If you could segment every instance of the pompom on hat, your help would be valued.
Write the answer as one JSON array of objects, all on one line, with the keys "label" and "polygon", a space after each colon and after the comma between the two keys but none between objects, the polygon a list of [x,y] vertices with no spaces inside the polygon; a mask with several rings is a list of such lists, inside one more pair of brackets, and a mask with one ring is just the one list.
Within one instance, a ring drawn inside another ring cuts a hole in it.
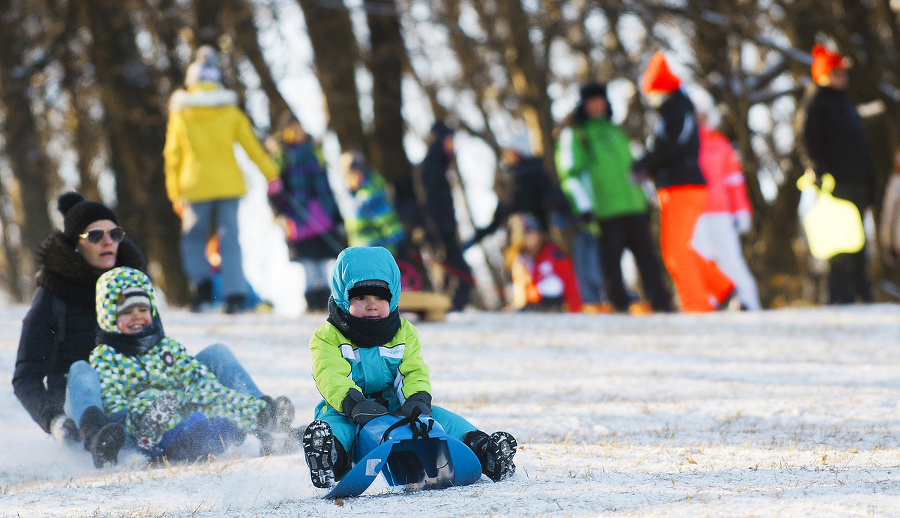
[{"label": "pompom on hat", "polygon": [[73,243],[77,242],[80,234],[84,232],[91,223],[101,220],[109,220],[118,225],[118,219],[115,213],[102,203],[87,200],[81,195],[75,192],[66,192],[57,198],[57,208],[64,217],[64,236]]},{"label": "pompom on hat", "polygon": [[813,62],[811,68],[811,74],[812,78],[816,84],[828,86],[828,76],[836,69],[841,68],[848,69],[850,64],[848,60],[839,54],[831,51],[821,44],[816,44],[811,51]]},{"label": "pompom on hat", "polygon": [[679,78],[673,74],[670,69],[664,54],[658,51],[651,58],[648,67],[641,80],[641,89],[643,93],[658,92],[671,93],[678,89],[681,83]]},{"label": "pompom on hat", "polygon": [[220,83],[222,75],[220,70],[218,57],[214,48],[208,45],[204,45],[198,48],[195,60],[188,66],[185,76],[185,86],[189,88],[201,82],[207,82]]}]

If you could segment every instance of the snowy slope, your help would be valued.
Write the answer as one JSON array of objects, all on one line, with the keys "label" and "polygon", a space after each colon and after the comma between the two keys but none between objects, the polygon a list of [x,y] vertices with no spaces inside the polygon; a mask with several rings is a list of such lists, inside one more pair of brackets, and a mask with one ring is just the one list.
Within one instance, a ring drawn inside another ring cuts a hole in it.
[{"label": "snowy slope", "polygon": [[[875,305],[864,307],[794,309],[749,313],[647,316],[534,315],[473,312],[453,315],[445,323],[419,324],[425,358],[432,368],[435,402],[460,413],[485,430],[510,430],[519,440],[518,473],[510,480],[494,484],[485,478],[471,487],[407,493],[378,485],[359,498],[333,502],[319,498],[300,455],[258,458],[252,438],[230,458],[188,466],[149,468],[132,455],[113,468],[94,470],[88,452],[67,450],[48,440],[17,402],[8,383],[0,395],[0,516],[399,516],[796,516],[891,516],[900,508],[900,424],[898,420],[900,305]],[[298,408],[297,425],[308,420],[319,397],[312,380],[306,342],[324,315],[200,315],[167,309],[162,312],[167,331],[194,352],[215,341],[228,343],[267,393],[288,395]],[[0,377],[10,380],[24,306],[0,306]]]}]

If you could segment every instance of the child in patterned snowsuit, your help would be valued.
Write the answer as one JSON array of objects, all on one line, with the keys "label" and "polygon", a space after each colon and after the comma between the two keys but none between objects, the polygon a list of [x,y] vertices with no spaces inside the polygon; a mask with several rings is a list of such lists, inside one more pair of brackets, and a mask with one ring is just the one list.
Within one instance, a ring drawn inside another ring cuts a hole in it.
[{"label": "child in patterned snowsuit", "polygon": [[[121,266],[108,271],[97,280],[96,305],[98,318],[97,345],[90,357],[90,363],[100,376],[104,409],[113,421],[120,422],[139,450],[152,458],[165,457],[176,460],[220,453],[230,444],[241,444],[246,433],[258,435],[265,454],[290,451],[290,426],[295,411],[287,398],[257,398],[226,387],[200,362],[187,353],[183,345],[165,335],[157,309],[151,280],[142,271]],[[294,435],[294,450],[298,446]]]},{"label": "child in patterned snowsuit", "polygon": [[449,436],[459,439],[473,450],[481,463],[483,473],[496,482],[514,473],[513,457],[517,444],[513,436],[505,432],[486,434],[458,415],[432,404],[429,369],[420,355],[421,347],[415,326],[399,316],[400,271],[390,252],[383,247],[350,247],[338,256],[331,280],[328,322],[319,327],[310,341],[314,380],[324,399],[315,409],[315,421],[308,426],[303,436],[303,445],[313,484],[320,488],[330,487],[350,469],[349,456],[358,426],[389,413],[410,416],[417,412],[432,416]]}]

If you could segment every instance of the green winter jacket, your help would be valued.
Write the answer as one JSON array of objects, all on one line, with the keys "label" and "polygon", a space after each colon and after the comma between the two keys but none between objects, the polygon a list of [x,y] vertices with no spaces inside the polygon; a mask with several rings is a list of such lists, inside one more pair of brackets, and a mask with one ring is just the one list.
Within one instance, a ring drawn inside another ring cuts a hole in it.
[{"label": "green winter jacket", "polygon": [[139,437],[135,429],[136,423],[153,400],[164,395],[172,395],[178,403],[178,411],[170,420],[167,430],[171,429],[183,418],[195,411],[203,411],[209,418],[222,417],[230,420],[247,433],[256,432],[258,414],[265,404],[262,400],[227,388],[201,363],[186,352],[185,348],[175,340],[161,335],[161,341],[137,348],[145,352],[135,354],[136,343],[144,335],[124,335],[116,328],[116,302],[120,293],[127,287],[136,286],[149,293],[154,320],[159,321],[151,282],[144,272],[129,268],[121,267],[108,271],[99,278],[96,290],[96,302],[99,328],[98,339],[105,337],[115,338],[115,345],[100,344],[91,352],[90,363],[99,374],[104,410],[114,420],[124,415],[124,427],[140,447],[151,448],[158,443],[163,432],[153,437]]},{"label": "green winter jacket", "polygon": [[343,412],[343,401],[351,388],[356,388],[369,399],[382,397],[388,401],[387,409],[395,412],[407,397],[419,392],[431,393],[429,369],[421,356],[421,346],[415,327],[405,319],[401,319],[401,327],[391,341],[380,347],[362,348],[352,344],[332,323],[326,323],[319,327],[310,341],[314,380],[326,403],[339,412]]},{"label": "green winter jacket", "polygon": [[562,189],[566,194],[575,214],[591,213],[600,220],[643,213],[647,210],[647,200],[641,188],[631,180],[632,156],[627,138],[615,124],[604,118],[590,118],[579,126],[563,128],[558,141],[555,158]]}]

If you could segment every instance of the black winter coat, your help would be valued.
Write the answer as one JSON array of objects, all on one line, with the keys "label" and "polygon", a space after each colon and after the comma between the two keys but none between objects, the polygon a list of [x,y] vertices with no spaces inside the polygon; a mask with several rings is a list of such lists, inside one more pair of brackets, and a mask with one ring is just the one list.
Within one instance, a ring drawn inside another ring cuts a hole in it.
[{"label": "black winter coat", "polygon": [[[97,324],[95,305],[96,282],[100,275],[80,256],[58,231],[46,239],[38,248],[39,271],[37,275],[37,288],[30,309],[24,318],[12,383],[15,395],[37,423],[48,433],[53,417],[63,413],[66,387],[66,377],[70,366],[77,360],[87,360],[95,345],[95,331]],[[143,270],[144,258],[137,246],[127,238],[119,244],[116,266],[128,266]]]},{"label": "black winter coat", "polygon": [[448,153],[444,146],[445,139],[453,134],[452,130],[443,123],[438,122],[433,126],[431,135],[432,139],[425,157],[421,165],[420,178],[424,196],[424,204],[425,216],[431,220],[434,230],[440,234],[442,239],[446,236],[456,236],[457,226],[452,190],[447,176],[449,167],[453,158],[452,153]]},{"label": "black winter coat", "polygon": [[659,108],[660,121],[655,134],[653,146],[644,157],[634,164],[633,169],[637,171],[645,171],[654,177],[657,188],[662,188],[685,185],[706,185],[705,179],[700,169],[698,161],[699,145],[699,132],[693,104],[681,89],[677,89]]},{"label": "black winter coat", "polygon": [[500,185],[497,193],[498,197],[498,203],[491,222],[487,227],[477,230],[472,240],[473,244],[479,242],[486,236],[491,234],[505,224],[511,215],[519,212],[530,213],[536,217],[545,230],[549,229],[551,212],[568,212],[568,203],[560,187],[553,183],[545,169],[541,157],[530,157],[523,160],[509,171],[509,185]]},{"label": "black winter coat", "polygon": [[843,90],[819,86],[807,109],[807,118],[804,129],[804,141],[809,157],[818,176],[830,173],[835,179],[834,196],[852,201],[862,208],[874,202],[875,173],[869,154],[862,120],[855,106]]}]

